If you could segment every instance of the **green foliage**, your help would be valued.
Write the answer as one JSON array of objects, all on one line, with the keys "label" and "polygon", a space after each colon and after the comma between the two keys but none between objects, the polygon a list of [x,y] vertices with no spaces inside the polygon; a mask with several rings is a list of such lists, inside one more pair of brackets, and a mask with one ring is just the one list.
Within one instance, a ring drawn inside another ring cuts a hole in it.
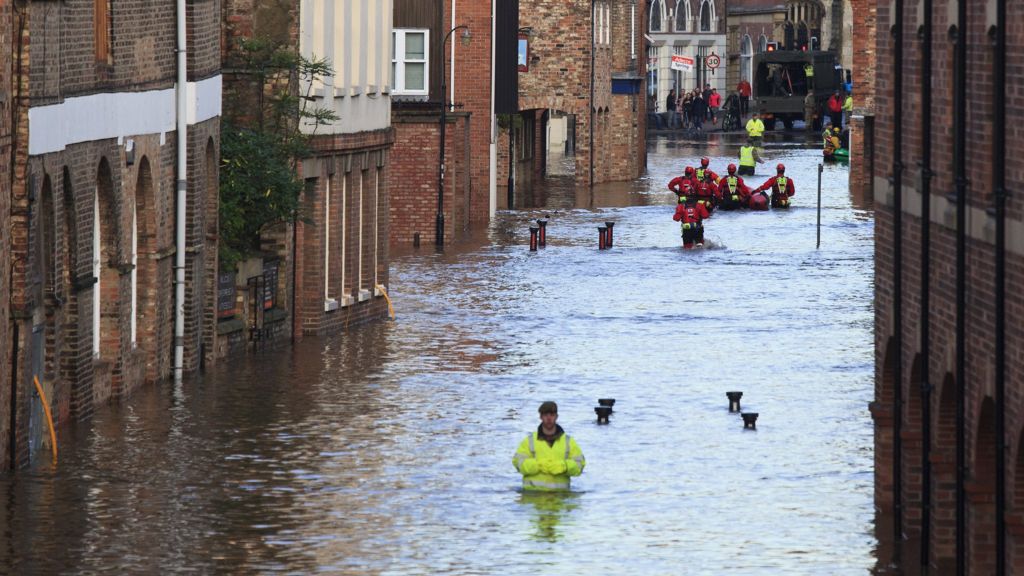
[{"label": "green foliage", "polygon": [[[253,94],[240,94],[233,107],[228,104],[222,128],[220,182],[220,260],[222,269],[233,270],[239,261],[259,251],[261,231],[268,226],[296,218],[303,184],[296,171],[297,160],[309,155],[309,140],[319,127],[337,121],[338,117],[328,108],[317,106],[311,95],[313,86],[334,73],[326,59],[307,59],[294,50],[262,39],[243,39],[238,43],[236,75],[249,78]],[[255,112],[244,105],[251,100],[255,106]]]}]

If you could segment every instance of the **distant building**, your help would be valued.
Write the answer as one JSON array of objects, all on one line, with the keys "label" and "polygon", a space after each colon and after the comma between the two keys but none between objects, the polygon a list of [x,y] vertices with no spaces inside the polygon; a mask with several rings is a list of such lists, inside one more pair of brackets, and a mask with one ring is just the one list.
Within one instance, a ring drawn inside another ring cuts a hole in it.
[{"label": "distant building", "polygon": [[725,96],[727,89],[726,67],[728,58],[726,36],[726,17],[728,8],[726,0],[650,0],[644,20],[649,36],[647,48],[647,93],[650,107],[655,103],[657,112],[665,112],[666,100],[669,91],[674,89],[676,94],[709,85]]}]

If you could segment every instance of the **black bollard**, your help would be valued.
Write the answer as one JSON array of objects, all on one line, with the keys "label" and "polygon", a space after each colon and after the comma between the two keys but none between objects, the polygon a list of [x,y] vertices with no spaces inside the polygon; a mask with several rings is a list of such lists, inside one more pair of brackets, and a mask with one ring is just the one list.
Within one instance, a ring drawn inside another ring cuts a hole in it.
[{"label": "black bollard", "polygon": [[537,223],[539,227],[539,247],[546,247],[546,228],[547,220],[543,219],[538,219]]},{"label": "black bollard", "polygon": [[614,222],[604,222],[607,228],[607,232],[606,245],[609,249],[613,247],[613,232]]},{"label": "black bollard", "polygon": [[737,391],[731,391],[726,393],[729,400],[729,412],[734,413],[741,412],[740,401],[741,397],[743,396],[743,392]]},{"label": "black bollard", "polygon": [[744,429],[756,430],[756,421],[758,417],[758,413],[749,412],[741,413],[744,425]]},{"label": "black bollard", "polygon": [[599,235],[599,250],[605,250],[607,246],[607,227],[598,227]]},{"label": "black bollard", "polygon": [[615,399],[609,398],[603,398],[598,400],[599,405],[604,407],[613,408],[615,403]]},{"label": "black bollard", "polygon": [[413,243],[413,247],[417,247],[416,248],[420,247],[420,234],[421,233],[418,232],[414,233]]},{"label": "black bollard", "polygon": [[534,227],[529,227],[530,236],[529,251],[536,251],[538,244],[538,228]]},{"label": "black bollard", "polygon": [[609,406],[599,406],[594,408],[595,412],[597,415],[597,424],[606,424],[610,423],[609,417],[612,412],[612,408]]}]

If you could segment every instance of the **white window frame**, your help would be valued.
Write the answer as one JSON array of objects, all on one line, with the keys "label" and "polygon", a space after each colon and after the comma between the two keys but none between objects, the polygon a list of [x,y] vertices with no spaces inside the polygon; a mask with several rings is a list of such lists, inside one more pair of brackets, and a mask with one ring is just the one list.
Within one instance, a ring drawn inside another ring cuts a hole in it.
[{"label": "white window frame", "polygon": [[606,45],[610,45],[610,26],[611,12],[610,5],[606,3],[605,6],[605,36],[604,41]]},{"label": "white window frame", "polygon": [[[392,57],[392,64],[394,71],[394,84],[391,94],[401,96],[429,96],[430,84],[430,30],[414,28],[397,28],[393,30],[394,46],[394,53]],[[423,63],[424,67],[424,88],[420,90],[411,90],[405,88],[405,62]],[[405,60],[405,37],[409,34],[422,34],[424,38],[424,57],[423,61],[415,60]]]},{"label": "white window frame", "polygon": [[657,4],[659,19],[659,26],[656,30],[652,24],[653,17],[655,8],[655,4],[652,2],[650,9],[648,21],[648,28],[650,32],[665,32],[664,0],[655,0]]},{"label": "white window frame", "polygon": [[[692,14],[690,2],[689,0],[678,0],[676,5],[674,23],[676,33],[677,32],[687,32],[691,30],[692,26]],[[680,14],[683,14],[683,21],[684,25],[681,29],[677,27]]]},{"label": "white window frame", "polygon": [[101,310],[101,245],[100,212],[98,195],[100,188],[96,187],[94,195],[93,253],[93,274],[95,281],[93,288],[93,358],[99,358],[101,351],[100,340],[101,336],[100,332],[101,328],[100,316]]},{"label": "white window frame", "polygon": [[133,202],[132,211],[132,241],[130,282],[131,284],[131,304],[130,327],[130,341],[132,350],[137,347],[137,328],[138,276],[137,272],[138,254],[138,237],[137,214],[137,207]]},{"label": "white window frame", "polygon": [[[716,32],[716,18],[714,2],[711,0],[702,0],[701,5],[700,16],[697,27],[700,32]],[[706,5],[709,12],[709,17],[708,21],[709,27],[706,31],[703,27],[703,16]]]}]

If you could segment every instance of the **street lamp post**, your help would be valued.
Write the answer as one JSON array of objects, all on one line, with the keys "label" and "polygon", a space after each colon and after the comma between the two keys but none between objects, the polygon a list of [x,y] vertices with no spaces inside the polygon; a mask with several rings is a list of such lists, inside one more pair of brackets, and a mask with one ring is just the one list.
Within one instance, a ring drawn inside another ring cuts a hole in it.
[{"label": "street lamp post", "polygon": [[452,33],[460,29],[464,29],[463,38],[469,38],[469,28],[465,25],[459,25],[448,31],[442,42],[441,59],[442,70],[441,77],[441,104],[440,125],[439,129],[440,135],[437,208],[436,221],[436,231],[435,244],[440,247],[444,245],[444,230],[445,226],[443,193],[444,195],[446,116],[448,105],[446,94],[444,50],[448,40]]}]

